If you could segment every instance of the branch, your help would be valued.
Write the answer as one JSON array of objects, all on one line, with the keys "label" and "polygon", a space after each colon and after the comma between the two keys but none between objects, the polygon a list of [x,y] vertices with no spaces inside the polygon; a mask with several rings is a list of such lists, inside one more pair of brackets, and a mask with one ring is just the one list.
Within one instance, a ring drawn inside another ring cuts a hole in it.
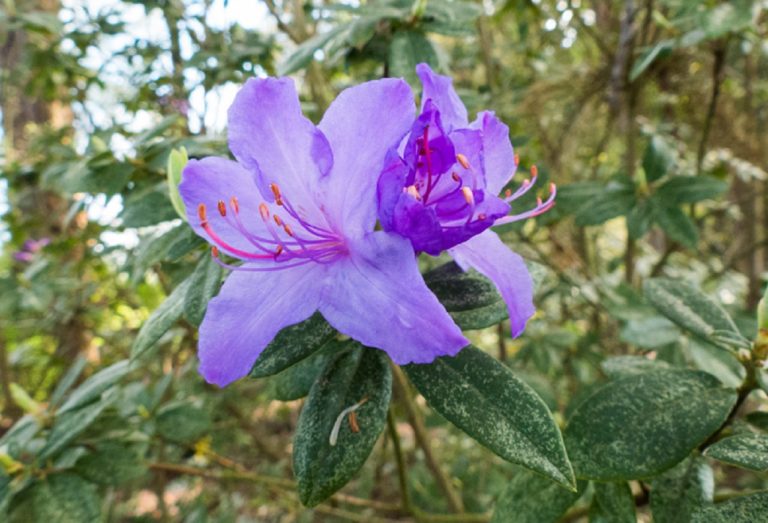
[{"label": "branch", "polygon": [[726,40],[713,50],[714,61],[712,72],[712,89],[708,108],[697,153],[696,175],[700,175],[713,120],[715,115],[721,87],[725,76],[725,60],[728,41]]}]

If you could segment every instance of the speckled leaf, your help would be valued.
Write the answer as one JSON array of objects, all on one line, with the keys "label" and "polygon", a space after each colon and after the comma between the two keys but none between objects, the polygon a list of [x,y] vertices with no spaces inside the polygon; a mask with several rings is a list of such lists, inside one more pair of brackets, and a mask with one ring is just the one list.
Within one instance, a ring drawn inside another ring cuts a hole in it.
[{"label": "speckled leaf", "polygon": [[577,492],[567,490],[543,476],[532,472],[520,469],[516,472],[508,486],[497,502],[492,518],[490,523],[554,523],[580,498],[583,493],[586,482],[579,482]]},{"label": "speckled leaf", "polygon": [[768,492],[761,492],[751,495],[738,497],[703,509],[695,513],[692,519],[692,523],[754,523],[768,520]]},{"label": "speckled leaf", "polygon": [[654,523],[677,523],[690,521],[693,513],[697,510],[712,503],[714,492],[714,477],[712,469],[705,460],[699,457],[694,457],[686,460],[653,480],[651,484],[650,503]]},{"label": "speckled leaf", "polygon": [[616,379],[628,376],[665,369],[669,368],[669,364],[660,360],[652,360],[642,356],[635,356],[626,355],[608,358],[601,363],[601,367],[604,373],[611,379]]},{"label": "speckled leaf", "polygon": [[288,368],[311,355],[321,348],[335,336],[336,332],[325,320],[320,313],[316,313],[305,321],[281,330],[271,343],[266,347],[257,360],[251,370],[250,377],[257,378],[264,377],[276,374]]},{"label": "speckled leaf", "polygon": [[302,398],[308,395],[311,388],[330,360],[343,350],[348,342],[331,340],[320,349],[306,358],[270,378],[268,392],[276,399],[282,401],[290,401]]},{"label": "speckled leaf", "polygon": [[727,333],[737,338],[743,338],[737,327],[731,318],[718,303],[688,283],[664,278],[648,279],[644,286],[645,298],[663,314],[681,327],[695,334],[711,341],[714,334],[719,333]]},{"label": "speckled leaf", "polygon": [[54,423],[47,441],[45,445],[39,452],[37,458],[41,463],[53,456],[67,445],[88,428],[99,416],[104,410],[114,402],[115,398],[115,394],[108,394],[98,402],[86,405],[77,409],[71,410],[57,414]]},{"label": "speckled leaf", "polygon": [[656,475],[678,463],[723,424],[736,400],[736,391],[722,387],[715,377],[699,371],[669,369],[644,373],[613,381],[601,387],[576,409],[570,419],[564,433],[567,448],[578,477],[604,481],[616,481],[646,478]]},{"label": "speckled leaf", "polygon": [[760,411],[756,411],[751,413],[747,414],[746,419],[749,423],[758,428],[764,431],[768,431],[768,412]]},{"label": "speckled leaf", "polygon": [[95,522],[100,520],[101,504],[95,486],[74,474],[66,473],[49,475],[46,479],[37,482],[14,498],[10,511],[9,523],[29,523],[33,522],[66,523],[74,523]]},{"label": "speckled leaf", "polygon": [[[310,507],[319,504],[347,483],[364,464],[385,424],[391,393],[391,373],[386,355],[380,351],[349,342],[352,349],[341,353],[329,363],[312,388],[300,415],[294,438],[293,463],[294,472],[298,482],[298,493],[303,504]],[[359,432],[354,432],[347,418],[343,420],[334,445],[329,442],[334,424],[341,412],[366,398],[368,400],[355,411]]]},{"label": "speckled leaf", "polygon": [[593,500],[589,515],[590,523],[636,523],[635,504],[633,496],[627,482],[612,482],[604,483],[595,481],[594,486],[595,491]]},{"label": "speckled leaf", "polygon": [[167,440],[182,444],[190,444],[201,438],[210,431],[212,423],[209,413],[203,409],[189,403],[172,403],[162,407],[158,412],[156,419],[157,433]]},{"label": "speckled leaf", "polygon": [[191,278],[187,278],[173,290],[173,291],[166,299],[150,316],[141,327],[134,341],[130,358],[134,359],[144,355],[148,349],[152,348],[156,343],[183,314],[185,298],[191,282]]},{"label": "speckled leaf", "polygon": [[110,441],[105,441],[97,444],[93,451],[77,460],[74,471],[82,477],[96,484],[115,486],[137,479],[143,475],[147,469],[142,463],[139,454],[124,444]]},{"label": "speckled leaf", "polygon": [[758,471],[768,471],[768,436],[754,433],[743,433],[734,435],[723,439],[717,442],[706,449],[705,454],[707,456],[729,464],[748,469]]},{"label": "speckled leaf", "polygon": [[129,370],[129,361],[123,360],[101,370],[91,376],[72,392],[64,403],[58,410],[59,415],[82,406],[96,399],[101,396],[103,392],[117,383],[126,375]]},{"label": "speckled leaf", "polygon": [[571,489],[576,484],[560,432],[543,400],[522,380],[513,374],[511,370],[477,348],[471,346],[464,349],[455,357],[443,357],[428,365],[409,365],[404,367],[410,379],[432,408],[476,440],[504,459],[525,466]]},{"label": "speckled leaf", "polygon": [[223,270],[214,260],[212,256],[205,255],[199,263],[190,278],[190,283],[184,298],[184,314],[188,321],[194,325],[199,326],[201,323],[207,309],[207,305],[210,299],[217,294],[220,286],[223,274]]}]

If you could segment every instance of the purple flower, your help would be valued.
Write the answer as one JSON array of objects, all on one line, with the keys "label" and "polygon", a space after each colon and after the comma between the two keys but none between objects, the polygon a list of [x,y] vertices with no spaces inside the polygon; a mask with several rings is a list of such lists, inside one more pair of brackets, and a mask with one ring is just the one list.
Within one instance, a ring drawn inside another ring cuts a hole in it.
[{"label": "purple flower", "polygon": [[[318,309],[335,329],[369,346],[385,350],[397,364],[430,362],[438,356],[455,354],[469,343],[424,282],[416,265],[414,249],[406,238],[374,229],[376,221],[376,179],[384,164],[386,152],[404,137],[414,118],[414,106],[410,89],[402,80],[388,79],[370,82],[346,90],[334,101],[317,127],[302,115],[297,93],[290,78],[250,79],[242,88],[229,110],[229,146],[238,162],[213,157],[188,162],[179,188],[191,226],[212,244],[215,260],[232,271],[217,297],[210,301],[199,335],[200,372],[208,382],[223,386],[247,374],[262,350],[282,328],[306,319]],[[237,266],[222,261],[222,253],[243,262]]]},{"label": "purple flower", "polygon": [[50,243],[50,239],[46,237],[38,239],[28,239],[24,241],[20,250],[13,253],[12,258],[16,261],[22,263],[31,263],[34,259],[34,255]]},{"label": "purple flower", "polygon": [[469,124],[466,109],[453,88],[450,77],[436,75],[427,64],[418,64],[417,72],[423,86],[421,113],[413,124],[410,133],[397,149],[389,152],[378,183],[379,216],[384,230],[398,233],[410,240],[415,250],[437,255],[446,249],[464,270],[474,268],[492,280],[508,305],[513,336],[519,335],[535,310],[532,301],[533,285],[522,258],[508,249],[490,227],[525,219],[543,213],[554,205],[555,185],[550,185],[550,197],[543,202],[539,199],[536,208],[522,213],[510,215],[510,203],[529,191],[536,179],[536,168],[531,169],[532,179],[524,181],[514,193],[508,190],[500,197],[500,193],[514,175],[518,163],[509,139],[509,128],[488,111],[479,113],[475,121]]}]

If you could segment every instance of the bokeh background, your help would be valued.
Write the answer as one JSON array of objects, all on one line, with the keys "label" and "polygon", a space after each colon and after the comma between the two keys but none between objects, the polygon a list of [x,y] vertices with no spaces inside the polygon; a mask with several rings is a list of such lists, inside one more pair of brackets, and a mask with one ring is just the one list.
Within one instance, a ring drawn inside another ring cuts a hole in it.
[{"label": "bokeh background", "polygon": [[[572,403],[605,375],[604,359],[629,354],[710,371],[726,384],[739,385],[743,371],[732,355],[687,336],[645,302],[640,291],[646,278],[664,276],[691,282],[725,306],[748,337],[755,336],[754,314],[768,270],[768,45],[765,1],[629,0],[347,0],[149,0],[5,0],[0,7],[0,96],[3,146],[0,167],[0,436],[25,414],[49,420],[70,386],[115,363],[121,382],[107,401],[42,450],[57,458],[32,474],[45,486],[12,502],[16,521],[68,512],[69,521],[398,521],[399,486],[390,438],[383,436],[359,476],[333,500],[312,510],[303,508],[295,495],[290,464],[290,443],[303,397],[317,372],[311,365],[287,375],[241,382],[222,391],[205,384],[196,372],[196,332],[208,294],[194,297],[138,368],[126,373],[120,362],[128,357],[143,321],[198,267],[207,263],[207,250],[175,213],[168,195],[165,164],[172,149],[184,146],[191,156],[226,155],[226,110],[241,83],[251,76],[292,75],[300,90],[305,113],[316,122],[340,89],[381,76],[404,76],[418,90],[413,66],[422,61],[451,76],[470,113],[491,108],[509,125],[523,175],[536,163],[542,180],[558,184],[558,203],[551,213],[502,230],[504,239],[530,262],[537,284],[537,313],[522,337],[512,340],[505,325],[472,332],[474,342],[522,375],[563,422]],[[446,489],[453,490],[472,517],[433,521],[487,521],[494,502],[516,471],[420,404],[419,419],[431,436],[427,446],[417,441],[407,412],[397,422],[409,471],[409,491],[415,505],[434,513],[452,512]],[[718,493],[765,488],[768,477],[717,467]],[[587,517],[579,504],[565,516],[571,522]],[[640,499],[638,517],[650,520]]]}]

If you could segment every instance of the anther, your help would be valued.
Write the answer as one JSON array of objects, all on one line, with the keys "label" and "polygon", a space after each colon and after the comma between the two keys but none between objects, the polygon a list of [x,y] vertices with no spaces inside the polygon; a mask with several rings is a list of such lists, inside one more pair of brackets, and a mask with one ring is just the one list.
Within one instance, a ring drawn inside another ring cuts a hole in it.
[{"label": "anther", "polygon": [[349,413],[348,420],[350,426],[350,430],[354,433],[359,433],[360,429],[359,425],[357,421],[357,416],[355,411],[353,411]]},{"label": "anther", "polygon": [[470,187],[464,185],[461,189],[463,195],[468,204],[473,205],[474,201],[474,196],[472,191]]},{"label": "anther", "polygon": [[226,206],[224,202],[225,201],[219,200],[217,203],[218,210],[220,214],[222,217],[226,217]]},{"label": "anther", "polygon": [[480,220],[485,220],[487,217],[487,215],[483,213],[479,213],[477,217],[479,221]]},{"label": "anther", "polygon": [[285,233],[292,237],[294,236],[294,234],[291,228],[288,224],[285,224],[283,227]]},{"label": "anther", "polygon": [[202,225],[207,223],[207,217],[206,208],[205,204],[201,203],[200,203],[198,207],[198,216]]},{"label": "anther", "polygon": [[454,181],[459,182],[461,181],[461,179],[459,175],[455,172],[452,172],[451,176]]},{"label": "anther", "polygon": [[219,258],[219,250],[216,246],[212,246],[211,249],[211,253],[212,257],[217,258]]},{"label": "anther", "polygon": [[532,165],[530,169],[531,175],[532,178],[536,178],[538,175],[538,170],[536,165]]},{"label": "anther", "polygon": [[512,193],[511,189],[506,189],[504,194],[506,198],[507,198],[511,197]]},{"label": "anther", "polygon": [[415,185],[411,185],[406,188],[407,193],[418,201],[422,199]]},{"label": "anther", "polygon": [[264,220],[268,220],[269,218],[269,211],[265,203],[261,203],[259,206],[259,211],[261,215]]},{"label": "anther", "polygon": [[277,214],[273,215],[273,218],[277,226],[282,226],[283,224],[282,220],[281,219]]},{"label": "anther", "polygon": [[230,200],[230,205],[235,214],[239,214],[239,204],[238,200],[234,195]]},{"label": "anther", "polygon": [[283,251],[284,249],[283,245],[278,245],[275,251],[275,257],[279,256]]},{"label": "anther", "polygon": [[278,185],[274,183],[270,183],[270,188],[274,196],[277,205],[282,205],[282,198],[280,190]]},{"label": "anther", "polygon": [[520,158],[518,154],[515,154],[514,157],[514,162],[516,167],[519,166],[520,160]]},{"label": "anther", "polygon": [[537,197],[537,207],[541,206],[542,204],[542,199],[539,197]]},{"label": "anther", "polygon": [[459,164],[465,169],[469,169],[470,165],[468,160],[466,156],[460,153],[456,154],[456,158]]}]

